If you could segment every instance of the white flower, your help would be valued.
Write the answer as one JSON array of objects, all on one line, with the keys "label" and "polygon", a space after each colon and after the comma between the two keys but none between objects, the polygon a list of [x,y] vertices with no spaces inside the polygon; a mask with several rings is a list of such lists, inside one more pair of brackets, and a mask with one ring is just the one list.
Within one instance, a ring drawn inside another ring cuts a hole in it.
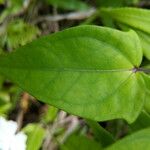
[{"label": "white flower", "polygon": [[13,121],[8,121],[1,117],[0,118],[0,150],[26,150],[26,144],[27,136],[22,132],[17,133],[17,134],[15,133],[17,129],[17,123]]}]

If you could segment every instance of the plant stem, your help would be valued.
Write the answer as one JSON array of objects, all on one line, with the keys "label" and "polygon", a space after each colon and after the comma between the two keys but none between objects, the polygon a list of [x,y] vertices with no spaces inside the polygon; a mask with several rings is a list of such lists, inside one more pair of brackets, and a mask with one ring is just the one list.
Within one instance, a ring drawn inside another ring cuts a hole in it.
[{"label": "plant stem", "polygon": [[132,71],[135,72],[141,72],[150,73],[150,69],[148,68],[133,68]]}]

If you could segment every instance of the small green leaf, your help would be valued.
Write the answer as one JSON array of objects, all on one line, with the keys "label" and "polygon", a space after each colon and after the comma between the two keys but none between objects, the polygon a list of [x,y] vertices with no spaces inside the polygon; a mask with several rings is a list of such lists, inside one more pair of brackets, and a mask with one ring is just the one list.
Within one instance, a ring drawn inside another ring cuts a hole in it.
[{"label": "small green leaf", "polygon": [[40,33],[39,32],[38,28],[32,25],[28,24],[24,22],[22,21],[24,20],[14,20],[16,21],[12,21],[8,26],[6,30],[6,31],[5,35],[2,35],[3,39],[3,43],[7,45],[10,49],[19,47],[20,46],[24,45],[29,42],[31,42],[34,38],[35,40],[36,36]]},{"label": "small green leaf", "polygon": [[150,112],[150,76],[148,74],[144,74],[144,72],[142,75],[145,82],[147,88],[146,91],[145,105],[145,109],[149,114]]},{"label": "small green leaf", "polygon": [[150,115],[146,112],[144,111],[143,110],[137,119],[134,123],[130,124],[130,126],[133,132],[134,131],[139,130],[145,128],[150,127]]},{"label": "small green leaf", "polygon": [[5,18],[10,15],[15,14],[16,14],[20,11],[21,11],[22,8],[23,10],[23,1],[21,0],[9,0],[8,3],[7,7],[0,16],[0,23],[2,23]]},{"label": "small green leaf", "polygon": [[136,4],[141,0],[96,0],[96,4],[100,6],[101,7],[121,7],[131,5]]},{"label": "small green leaf", "polygon": [[87,4],[79,0],[45,0],[50,4],[56,6],[63,9],[74,10],[85,10],[89,8]]},{"label": "small green leaf", "polygon": [[0,116],[2,116],[6,117],[8,112],[11,108],[12,106],[10,102],[3,105],[0,105]]},{"label": "small green leaf", "polygon": [[40,125],[36,124],[30,124],[26,126],[23,130],[27,135],[28,136],[27,141],[27,150],[39,150],[41,146],[45,136],[45,131]]},{"label": "small green leaf", "polygon": [[139,36],[140,38],[143,50],[144,56],[147,57],[148,60],[150,60],[150,34],[148,34],[139,30],[135,30]]},{"label": "small green leaf", "polygon": [[43,122],[48,123],[54,121],[54,119],[55,119],[57,115],[58,109],[52,106],[48,106],[48,108],[46,109],[48,109],[46,113],[42,116],[42,121],[45,121]]},{"label": "small green leaf", "polygon": [[4,4],[5,2],[5,0],[0,0],[0,4]]},{"label": "small green leaf", "polygon": [[110,134],[112,133],[110,133],[102,127],[97,122],[89,120],[87,120],[87,123],[91,128],[94,134],[95,139],[100,143],[102,143],[100,144],[104,147],[109,145],[115,142],[115,141],[112,135]]},{"label": "small green leaf", "polygon": [[88,138],[84,136],[77,135],[73,134],[75,135],[71,135],[65,143],[61,146],[61,150],[100,150],[102,149],[99,144],[100,143],[98,143],[95,141]]},{"label": "small green leaf", "polygon": [[142,73],[143,78],[145,82],[147,88],[147,92],[150,92],[150,76],[148,74]]},{"label": "small green leaf", "polygon": [[91,26],[81,26],[73,28],[41,38],[19,49],[12,53],[5,56],[3,54],[0,58],[0,72],[38,99],[44,102],[64,110],[70,113],[94,120],[101,121],[119,118],[124,118],[130,123],[136,119],[142,109],[145,97],[145,84],[141,72],[135,72],[134,68],[140,66],[142,59],[142,52],[140,42],[137,35],[134,31],[124,32],[103,27]]},{"label": "small green leaf", "polygon": [[150,146],[150,128],[149,128],[142,130],[135,133],[126,137],[121,140],[120,140],[111,146],[105,149],[106,150],[149,150]]},{"label": "small green leaf", "polygon": [[101,12],[106,14],[110,16],[112,18],[117,21],[125,24],[140,30],[150,34],[150,27],[149,29],[150,21],[150,10],[143,9],[137,8],[133,8],[128,7],[124,8],[105,8],[101,9]]},{"label": "small green leaf", "polygon": [[133,29],[134,29],[134,32],[135,30],[137,34],[138,34],[141,41],[143,52],[144,56],[146,56],[150,61],[150,48],[149,50],[150,44],[150,34],[148,34],[145,32],[143,32],[137,29],[133,28],[132,28],[129,26],[124,24],[118,23],[116,24],[119,25],[120,28],[126,31],[127,29],[127,31]]},{"label": "small green leaf", "polygon": [[101,7],[119,7],[124,6],[124,0],[112,0],[114,1],[110,0],[96,0],[96,4],[100,6]]},{"label": "small green leaf", "polygon": [[101,10],[101,15],[106,17],[107,19],[108,17],[110,18],[117,22],[122,29],[134,29],[137,33],[139,36],[141,41],[144,54],[149,60],[150,58],[150,48],[149,50],[150,44],[150,10],[143,9],[137,8],[104,8],[102,9]]},{"label": "small green leaf", "polygon": [[10,102],[10,97],[8,93],[9,92],[1,91],[0,92],[0,104],[6,104],[4,103]]},{"label": "small green leaf", "polygon": [[9,96],[8,92],[2,91],[0,91],[0,116],[6,116],[6,115],[12,106],[11,102],[10,101],[10,94]]},{"label": "small green leaf", "polygon": [[150,114],[150,92],[147,91],[146,98],[145,99],[145,103],[144,107],[146,111]]}]

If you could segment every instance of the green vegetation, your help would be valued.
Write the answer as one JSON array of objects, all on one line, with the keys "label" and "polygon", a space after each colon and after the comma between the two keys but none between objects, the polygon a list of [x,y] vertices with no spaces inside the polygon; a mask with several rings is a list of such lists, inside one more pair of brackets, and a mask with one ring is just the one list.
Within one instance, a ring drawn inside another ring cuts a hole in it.
[{"label": "green vegetation", "polygon": [[[77,150],[75,149],[84,150],[149,150],[150,148],[150,82],[150,23],[150,5],[148,1],[141,0],[113,0],[92,0],[88,2],[84,0],[46,0],[42,1],[36,0],[0,0],[1,11],[0,20],[0,115],[8,120],[13,120],[17,122],[18,126],[16,134],[23,133],[27,135],[26,146],[26,150]],[[0,144],[0,149],[4,150],[3,142]],[[0,129],[0,142],[3,137]]]}]

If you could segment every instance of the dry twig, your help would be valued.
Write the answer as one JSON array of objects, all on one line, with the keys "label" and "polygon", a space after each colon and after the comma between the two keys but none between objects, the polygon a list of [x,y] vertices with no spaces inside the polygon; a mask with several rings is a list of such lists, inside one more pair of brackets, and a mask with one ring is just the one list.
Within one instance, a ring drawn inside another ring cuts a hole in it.
[{"label": "dry twig", "polygon": [[51,15],[38,17],[37,19],[33,21],[33,24],[36,24],[40,22],[46,21],[53,22],[65,20],[80,20],[85,19],[93,15],[96,11],[96,9],[94,8],[91,9],[86,11],[74,12],[69,13],[65,14],[63,14]]}]

